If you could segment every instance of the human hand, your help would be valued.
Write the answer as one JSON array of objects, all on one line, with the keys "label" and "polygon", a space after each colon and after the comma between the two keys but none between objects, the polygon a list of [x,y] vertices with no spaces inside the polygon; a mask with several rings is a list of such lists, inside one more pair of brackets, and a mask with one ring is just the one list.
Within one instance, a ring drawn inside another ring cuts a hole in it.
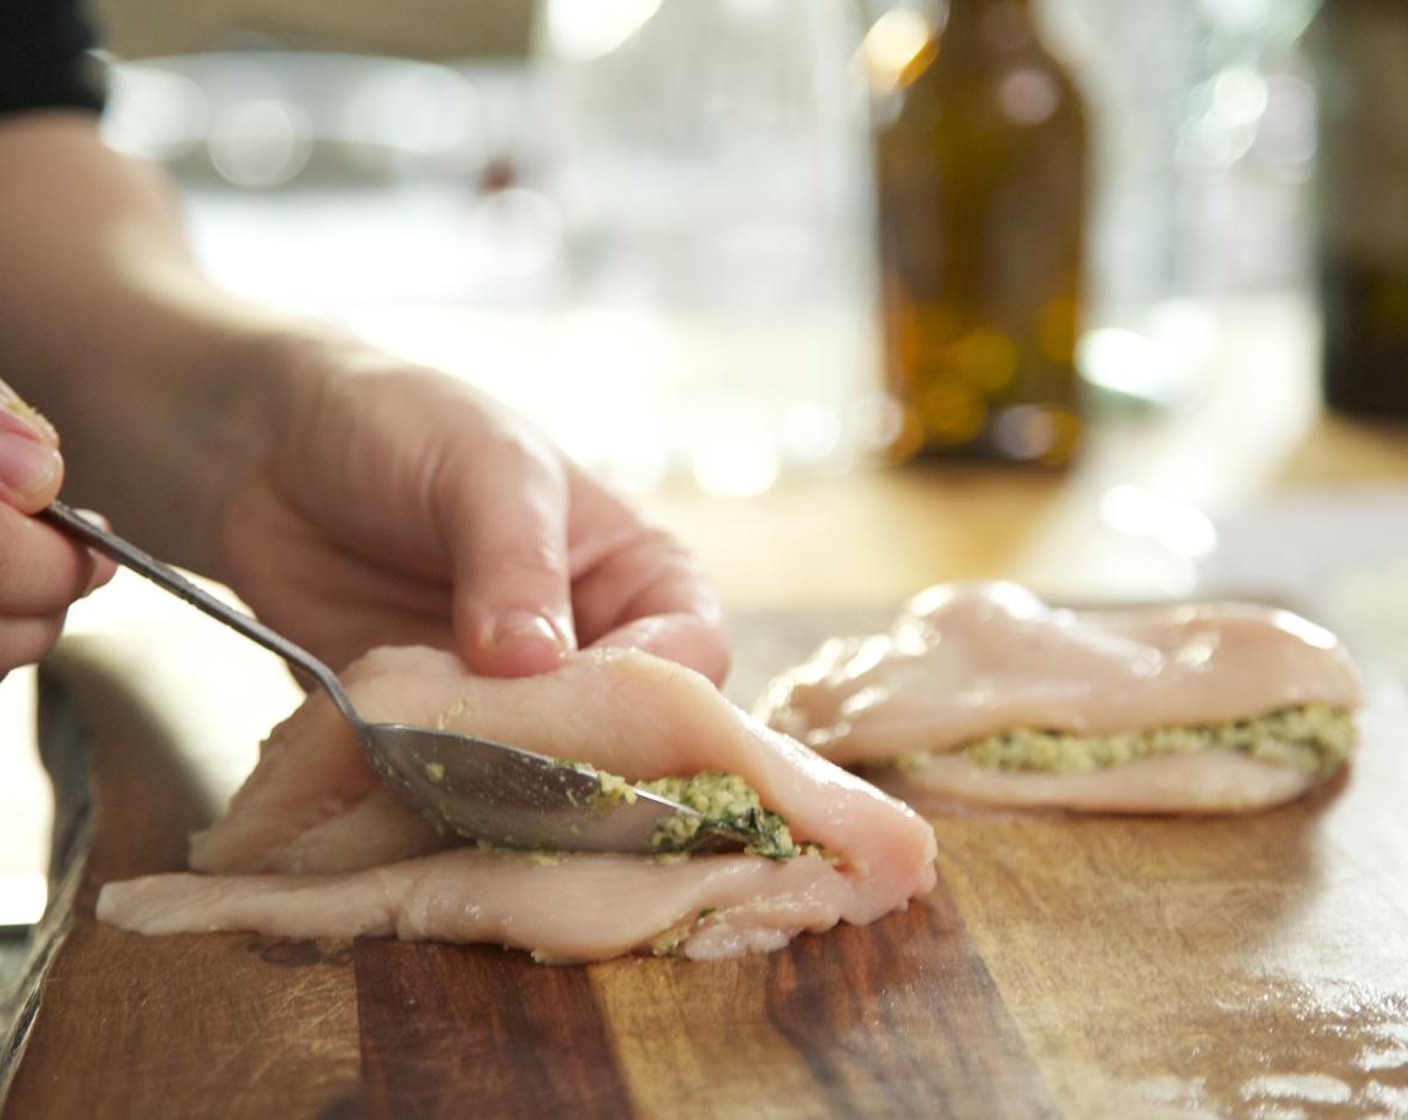
[{"label": "human hand", "polygon": [[[729,659],[717,597],[682,549],[587,477],[527,426],[468,386],[330,337],[308,322],[233,296],[207,277],[190,251],[169,179],[104,145],[97,120],[81,114],[35,113],[0,126],[0,364],[59,421],[66,443],[69,497],[108,513],[124,536],[171,563],[225,581],[270,623],[335,665],[376,644],[421,642],[455,649],[481,673],[516,674],[546,670],[576,643],[637,645],[721,678]],[[41,529],[11,510],[0,546],[0,583],[17,578],[3,546],[18,533],[37,540]],[[83,584],[73,572],[41,562],[39,572],[70,594]],[[66,595],[37,598],[45,610]]]},{"label": "human hand", "polygon": [[69,605],[112,577],[115,564],[93,554],[30,515],[48,506],[57,495],[64,476],[56,431],[4,383],[0,381],[0,678],[12,669],[38,660],[51,649],[60,635]]},{"label": "human hand", "polygon": [[226,503],[218,533],[223,579],[267,622],[338,667],[375,645],[416,643],[456,649],[473,670],[489,675],[524,675],[548,670],[577,645],[633,646],[682,663],[720,683],[729,665],[728,641],[718,597],[685,549],[592,479],[526,423],[466,383],[366,351],[343,350],[333,364],[339,366],[297,397],[265,463]]}]

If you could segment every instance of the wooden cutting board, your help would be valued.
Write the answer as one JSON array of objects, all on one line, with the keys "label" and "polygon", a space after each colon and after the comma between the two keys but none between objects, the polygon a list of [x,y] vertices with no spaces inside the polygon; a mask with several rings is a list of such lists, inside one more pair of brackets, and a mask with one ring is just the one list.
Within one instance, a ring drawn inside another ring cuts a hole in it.
[{"label": "wooden cutting board", "polygon": [[[1375,687],[1360,755],[1347,779],[1295,805],[1244,819],[1156,820],[975,813],[938,817],[940,884],[930,896],[871,926],[802,937],[779,953],[708,965],[642,958],[582,967],[544,967],[505,949],[382,941],[296,941],[233,933],[143,939],[96,923],[92,904],[104,880],[182,867],[186,834],[214,816],[226,791],[209,773],[230,763],[204,754],[181,689],[136,687],[149,652],[95,641],[69,646],[44,674],[41,736],[62,797],[55,890],[25,1008],[4,1056],[4,1120],[82,1117],[669,1117],[959,1117],[1408,1116],[1408,712],[1395,687]],[[751,699],[770,671],[807,652],[817,637],[875,620],[832,616],[761,616],[741,622],[735,696]]]}]

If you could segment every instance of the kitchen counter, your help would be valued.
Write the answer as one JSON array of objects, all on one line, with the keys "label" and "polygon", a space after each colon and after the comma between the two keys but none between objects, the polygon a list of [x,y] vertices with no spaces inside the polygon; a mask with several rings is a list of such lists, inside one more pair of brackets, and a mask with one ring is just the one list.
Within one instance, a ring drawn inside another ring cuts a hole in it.
[{"label": "kitchen counter", "polygon": [[[545,967],[506,950],[379,941],[290,941],[237,933],[145,939],[95,923],[93,900],[106,879],[181,867],[187,832],[212,817],[252,762],[258,736],[297,700],[281,667],[200,619],[142,608],[77,626],[41,674],[40,735],[59,789],[57,876],[23,1015],[5,1060],[9,1083],[3,1117],[671,1117],[972,1116],[977,1117],[1408,1116],[1408,706],[1397,683],[1370,654],[1362,749],[1347,775],[1299,803],[1246,818],[1168,820],[977,812],[936,816],[940,881],[931,895],[870,926],[801,937],[780,953],[706,965],[637,958],[584,967]],[[735,612],[739,659],[729,691],[746,704],[770,674],[833,631],[881,625],[901,598],[939,579],[1010,576],[1071,601],[1154,599],[1201,594],[1220,524],[1280,494],[1401,485],[1408,477],[1408,428],[1323,416],[1308,380],[1271,361],[1246,367],[1182,413],[1113,415],[1102,421],[1078,470],[1061,476],[965,465],[862,471],[831,480],[793,480],[756,499],[725,500],[664,491],[642,501],[702,555]]]}]

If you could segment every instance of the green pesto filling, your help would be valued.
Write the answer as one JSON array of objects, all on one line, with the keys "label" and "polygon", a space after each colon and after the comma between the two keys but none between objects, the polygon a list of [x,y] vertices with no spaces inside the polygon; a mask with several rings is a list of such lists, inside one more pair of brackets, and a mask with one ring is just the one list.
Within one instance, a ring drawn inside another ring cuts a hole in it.
[{"label": "green pesto filling", "polygon": [[576,763],[575,768],[589,771],[598,778],[598,791],[591,797],[590,806],[594,811],[601,812],[608,811],[623,802],[629,803],[635,801],[635,788],[622,777],[590,767],[588,764]]},{"label": "green pesto filling", "polygon": [[675,813],[657,823],[652,842],[653,850],[659,853],[687,851],[709,836],[724,837],[742,842],[744,853],[785,861],[801,853],[783,817],[762,807],[758,794],[745,780],[737,775],[716,771],[707,771],[686,777],[671,777],[640,783],[640,788],[677,802],[695,811],[698,816]]},{"label": "green pesto filling", "polygon": [[[987,769],[1063,774],[1100,770],[1155,756],[1189,754],[1211,749],[1223,749],[1242,753],[1257,761],[1291,766],[1319,777],[1329,777],[1345,764],[1357,738],[1353,718],[1348,710],[1322,703],[1276,710],[1257,718],[1216,724],[1154,729],[1148,731],[1098,735],[1031,729],[1022,729],[972,742],[958,753]],[[940,755],[928,751],[897,761],[903,767],[920,767]]]},{"label": "green pesto filling", "polygon": [[757,792],[740,776],[720,771],[707,771],[688,776],[675,776],[632,784],[624,778],[579,761],[555,760],[561,765],[589,772],[598,779],[598,787],[588,803],[593,810],[606,813],[623,802],[634,802],[638,788],[665,797],[695,811],[699,815],[676,813],[663,817],[656,825],[652,838],[652,851],[659,856],[679,855],[710,847],[710,841],[724,841],[727,848],[776,860],[789,860],[804,851],[794,840],[783,816],[763,808]]}]

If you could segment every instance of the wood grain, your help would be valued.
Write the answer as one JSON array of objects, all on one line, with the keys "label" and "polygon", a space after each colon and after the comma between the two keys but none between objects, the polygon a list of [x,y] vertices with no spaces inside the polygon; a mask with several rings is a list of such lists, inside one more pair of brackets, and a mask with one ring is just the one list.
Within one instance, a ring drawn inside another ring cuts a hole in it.
[{"label": "wood grain", "polygon": [[[60,805],[57,867],[61,884],[42,948],[53,954],[37,984],[29,1027],[12,1040],[0,1066],[10,1075],[4,1117],[313,1116],[355,1080],[358,1060],[355,991],[346,944],[279,942],[243,934],[140,939],[96,922],[93,909],[99,885],[111,878],[184,866],[187,833],[212,818],[188,744],[174,744],[160,721],[104,672],[71,673],[59,679],[50,673],[42,686],[41,730]],[[101,731],[91,735],[81,714],[101,713]]]},{"label": "wood grain", "polygon": [[633,1113],[628,1089],[616,1062],[604,1017],[594,998],[587,968],[536,966],[526,955],[493,948],[359,942],[354,947],[363,1062],[361,1097],[352,1115],[361,1117],[454,1118],[472,1113],[507,1118],[550,1117],[568,1101],[573,1115],[589,1120],[630,1117]]},{"label": "wood grain", "polygon": [[1054,1115],[1054,1106],[942,886],[926,901],[862,929],[842,926],[826,935],[801,937],[780,953],[737,961],[681,967],[667,962],[623,961],[593,968],[593,978],[641,1116],[718,1117],[998,1115],[1029,1117]]}]

